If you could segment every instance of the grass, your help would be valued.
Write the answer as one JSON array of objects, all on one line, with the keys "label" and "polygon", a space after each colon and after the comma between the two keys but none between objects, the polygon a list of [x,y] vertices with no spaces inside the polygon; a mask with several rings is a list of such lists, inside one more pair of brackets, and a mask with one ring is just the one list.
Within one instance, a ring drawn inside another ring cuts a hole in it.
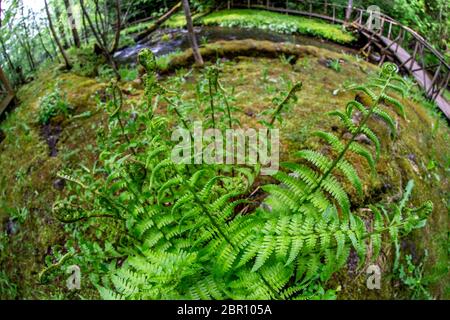
[{"label": "grass", "polygon": [[[223,10],[214,12],[205,16],[193,16],[195,25],[216,25],[224,27],[256,28],[289,34],[296,33],[322,38],[343,44],[347,44],[357,40],[351,33],[343,31],[340,25],[335,25],[316,19],[284,14],[262,10],[244,9],[232,9],[230,10]],[[184,27],[185,23],[184,15],[178,14],[170,18],[164,25],[165,27],[174,28]]]}]

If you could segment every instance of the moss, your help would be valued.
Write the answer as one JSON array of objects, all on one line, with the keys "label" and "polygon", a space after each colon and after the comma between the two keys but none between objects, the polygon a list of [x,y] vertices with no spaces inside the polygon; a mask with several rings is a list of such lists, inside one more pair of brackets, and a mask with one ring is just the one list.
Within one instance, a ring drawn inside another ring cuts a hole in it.
[{"label": "moss", "polygon": [[[321,59],[334,59],[338,57],[342,57],[342,54],[319,48],[312,46],[306,46],[287,43],[276,43],[268,41],[249,40],[219,41],[205,45],[200,48],[200,53],[204,59],[215,59],[218,57],[224,57],[231,58],[239,56],[259,56],[276,58],[283,54],[287,56],[292,56],[296,59],[292,62],[297,64],[300,59],[314,57]],[[163,72],[171,71],[177,68],[189,66],[194,63],[194,58],[192,48],[183,52],[175,54],[171,59],[166,68],[162,68]],[[375,66],[362,62],[358,65],[364,65],[366,69],[373,70]],[[296,71],[301,70],[301,61]],[[344,69],[343,74],[348,74]],[[347,63],[355,66],[355,63]]]}]

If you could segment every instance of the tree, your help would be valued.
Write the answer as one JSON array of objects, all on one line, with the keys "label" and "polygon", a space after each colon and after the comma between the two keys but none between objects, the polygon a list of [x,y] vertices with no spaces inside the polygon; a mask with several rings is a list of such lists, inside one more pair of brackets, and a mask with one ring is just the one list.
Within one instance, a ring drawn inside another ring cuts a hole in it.
[{"label": "tree", "polygon": [[188,31],[188,36],[191,47],[193,51],[194,58],[197,65],[202,66],[204,63],[203,59],[199,50],[196,37],[194,31],[191,13],[190,9],[189,2],[188,0],[182,0],[183,6],[184,11],[186,19],[186,23]]},{"label": "tree", "polygon": [[70,0],[64,0],[64,3],[66,10],[68,18],[69,26],[71,30],[75,46],[79,49],[81,47],[81,43],[78,31],[76,26],[75,19],[74,19],[72,6],[70,2]]},{"label": "tree", "polygon": [[62,40],[63,47],[64,49],[68,49],[70,46],[67,40],[66,34],[65,30],[64,25],[62,22],[62,15],[61,11],[57,2],[54,2],[54,6],[53,4],[55,14],[56,16],[56,24],[58,28],[59,33]]},{"label": "tree", "polygon": [[47,0],[44,0],[45,9],[47,16],[50,30],[64,60],[66,68],[70,70],[72,67],[68,57],[59,39],[53,24],[50,12],[48,6]]},{"label": "tree", "polygon": [[117,27],[114,36],[113,44],[110,50],[109,45],[108,32],[110,27],[110,23],[105,20],[109,19],[110,15],[105,10],[103,17],[99,9],[99,0],[94,0],[95,10],[94,9],[95,19],[95,25],[93,22],[85,4],[84,0],[80,0],[80,4],[82,11],[83,16],[84,16],[89,27],[96,40],[96,45],[100,50],[110,64],[117,78],[120,79],[120,75],[116,64],[113,58],[113,54],[118,48],[120,40],[121,26],[121,7],[120,0],[115,0],[116,22]]}]

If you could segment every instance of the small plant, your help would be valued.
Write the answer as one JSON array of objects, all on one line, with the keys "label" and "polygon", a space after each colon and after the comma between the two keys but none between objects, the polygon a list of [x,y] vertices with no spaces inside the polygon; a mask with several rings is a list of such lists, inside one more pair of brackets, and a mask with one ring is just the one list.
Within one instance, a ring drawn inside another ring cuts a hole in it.
[{"label": "small plant", "polygon": [[292,55],[286,56],[285,54],[281,54],[279,58],[282,64],[285,65],[290,65],[295,58],[296,57]]},{"label": "small plant", "polygon": [[342,67],[340,63],[339,59],[334,59],[329,61],[328,60],[327,66],[337,72],[340,72],[342,69]]},{"label": "small plant", "polygon": [[202,36],[200,40],[200,44],[204,46],[205,45],[207,45],[209,40],[208,39],[206,36]]},{"label": "small plant", "polygon": [[68,116],[70,112],[70,107],[66,99],[65,94],[62,94],[58,84],[51,93],[44,96],[41,101],[39,107],[38,122],[42,125],[48,124],[51,119],[52,118],[59,115]]},{"label": "small plant", "polygon": [[162,34],[161,41],[163,42],[167,42],[171,40],[170,35],[168,34],[164,34],[163,36]]},{"label": "small plant", "polygon": [[28,208],[24,207],[20,208],[17,208],[12,211],[11,216],[12,219],[17,221],[21,224],[23,224],[25,222],[29,215],[29,211]]},{"label": "small plant", "polygon": [[399,272],[399,277],[402,283],[408,287],[412,293],[411,299],[425,299],[429,300],[433,299],[431,295],[427,289],[427,282],[423,276],[424,266],[424,262],[428,255],[427,251],[425,251],[425,256],[423,260],[416,266],[413,261],[412,255],[406,255],[405,257],[406,263],[400,265]]}]

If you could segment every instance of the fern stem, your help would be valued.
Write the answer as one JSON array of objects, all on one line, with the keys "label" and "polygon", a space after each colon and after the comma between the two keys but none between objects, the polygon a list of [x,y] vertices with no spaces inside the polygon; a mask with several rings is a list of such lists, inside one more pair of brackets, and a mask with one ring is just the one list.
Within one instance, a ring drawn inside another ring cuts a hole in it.
[{"label": "fern stem", "polygon": [[220,90],[222,94],[223,99],[226,106],[227,111],[227,115],[229,124],[229,129],[232,129],[232,123],[231,112],[228,100],[226,94],[227,94],[225,90],[219,81],[217,81],[217,86]]},{"label": "fern stem", "polygon": [[275,121],[277,116],[282,112],[282,110],[284,107],[293,96],[296,92],[302,88],[302,82],[298,82],[300,83],[295,84],[290,90],[287,95],[283,100],[277,107],[277,108],[272,116],[270,123],[271,127],[273,125]]},{"label": "fern stem", "polygon": [[316,186],[309,192],[308,196],[315,193],[319,189],[323,183],[335,168],[339,162],[343,159],[350,146],[354,141],[359,134],[361,133],[364,126],[372,115],[374,110],[379,103],[382,95],[386,89],[393,75],[390,75],[377,97],[370,107],[367,113],[359,124],[357,128],[353,133],[348,143],[344,147],[344,148],[340,153],[337,158],[333,161],[331,165],[327,170],[322,176]]},{"label": "fern stem", "polygon": [[212,85],[210,77],[208,80],[210,104],[211,112],[212,122],[214,130],[216,128],[215,119],[215,115],[214,100],[212,92]]}]

